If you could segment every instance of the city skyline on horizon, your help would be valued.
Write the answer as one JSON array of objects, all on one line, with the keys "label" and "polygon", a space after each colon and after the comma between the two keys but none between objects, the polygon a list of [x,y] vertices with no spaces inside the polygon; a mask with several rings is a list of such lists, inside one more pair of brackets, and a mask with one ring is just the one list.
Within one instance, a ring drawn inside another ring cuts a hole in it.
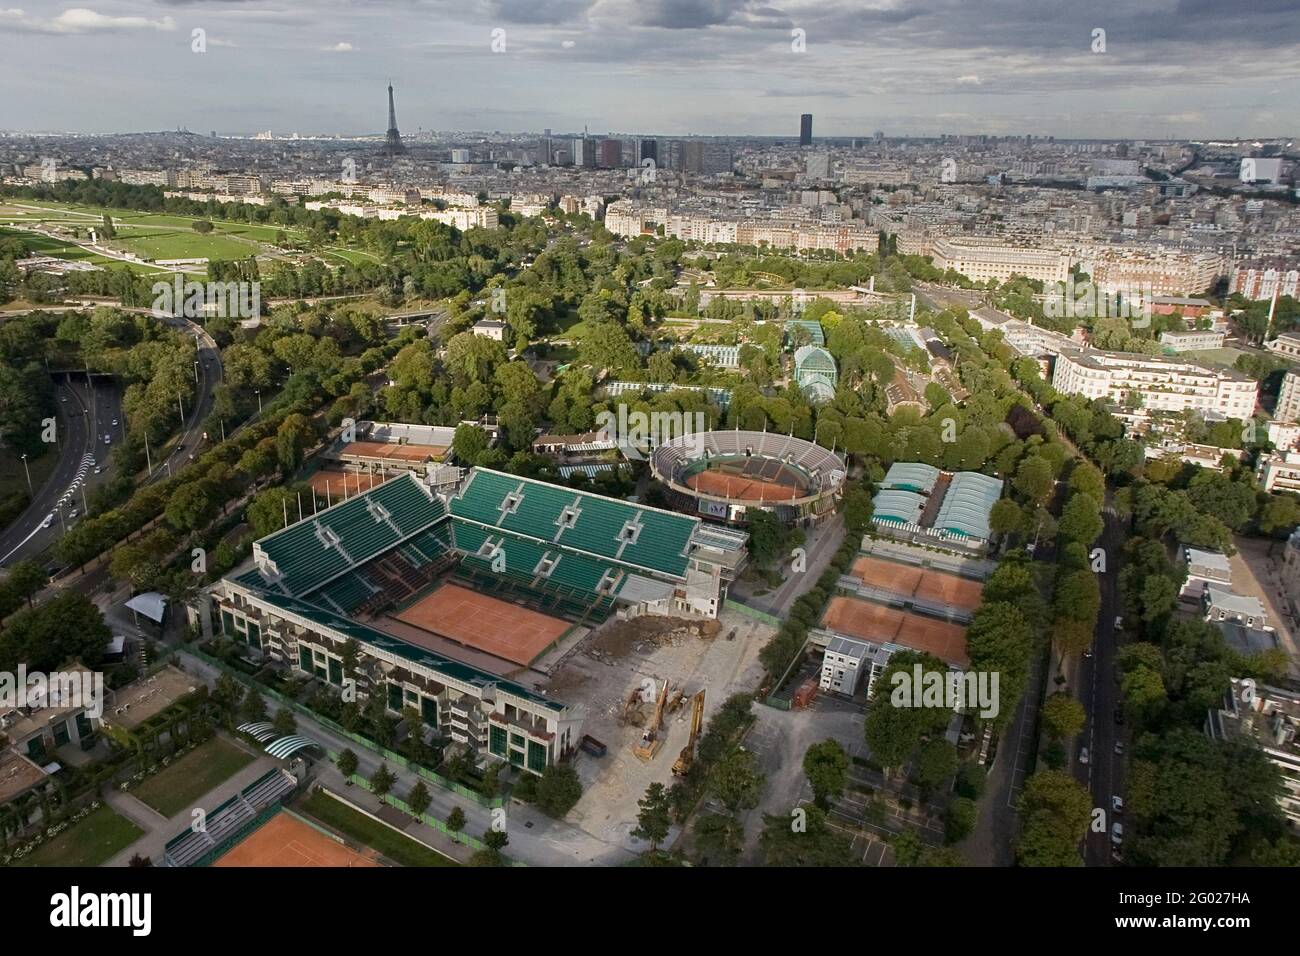
[{"label": "city skyline on horizon", "polygon": [[[431,130],[619,129],[635,114],[638,126],[666,135],[797,137],[799,113],[815,114],[817,139],[871,136],[1028,135],[1066,139],[1229,139],[1290,137],[1300,124],[1300,80],[1290,67],[1300,49],[1300,26],[1286,0],[1263,0],[1247,22],[1205,0],[1171,0],[1138,10],[1110,0],[1087,12],[1056,8],[1045,18],[1030,0],[996,0],[976,12],[956,0],[875,4],[793,1],[776,9],[748,0],[552,0],[525,4],[511,0],[376,0],[361,10],[345,0],[316,0],[311,11],[290,9],[273,0],[90,0],[93,10],[46,2],[0,12],[0,53],[12,67],[6,125],[16,131],[100,134],[188,129],[323,136],[382,135],[382,106],[373,93],[391,74],[408,136]],[[155,70],[117,70],[118,62],[153,63]],[[158,74],[177,79],[160,87]]]}]

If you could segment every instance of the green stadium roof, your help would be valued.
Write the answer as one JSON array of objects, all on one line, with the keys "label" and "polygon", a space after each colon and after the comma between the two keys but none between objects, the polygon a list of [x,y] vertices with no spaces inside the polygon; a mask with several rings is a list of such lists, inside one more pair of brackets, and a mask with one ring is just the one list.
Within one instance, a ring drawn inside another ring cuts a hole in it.
[{"label": "green stadium roof", "polygon": [[889,469],[881,485],[882,489],[906,490],[928,494],[935,486],[940,475],[939,469],[927,464],[916,462],[895,462]]},{"label": "green stadium roof", "polygon": [[873,499],[873,519],[884,520],[900,523],[917,524],[924,508],[926,499],[915,492],[892,489],[885,489],[878,492]]}]

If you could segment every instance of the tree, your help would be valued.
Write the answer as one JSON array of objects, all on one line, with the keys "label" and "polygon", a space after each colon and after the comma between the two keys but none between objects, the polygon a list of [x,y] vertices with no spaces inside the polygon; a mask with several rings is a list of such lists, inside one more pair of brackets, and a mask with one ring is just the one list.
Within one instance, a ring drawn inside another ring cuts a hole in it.
[{"label": "tree", "polygon": [[212,222],[205,220],[196,220],[191,223],[192,229],[197,233],[201,235],[210,234],[215,228]]},{"label": "tree", "polygon": [[1104,524],[1099,512],[1098,502],[1088,494],[1073,494],[1063,508],[1058,528],[1060,534],[1086,545],[1091,545],[1102,532]]},{"label": "tree", "polygon": [[[912,651],[901,651],[891,657],[884,671],[875,681],[864,725],[864,735],[873,758],[888,771],[905,766],[926,736],[943,732],[953,713],[947,706],[925,707],[921,688],[912,687],[915,665],[921,665],[923,681],[930,679],[924,675],[935,674],[946,684],[948,667],[933,656]],[[910,694],[902,695],[904,690],[910,690]]]},{"label": "tree", "polygon": [[1022,531],[1024,524],[1024,515],[1019,506],[1011,498],[999,498],[992,507],[989,518],[989,524],[990,530],[997,534],[1008,534]]},{"label": "tree", "polygon": [[853,486],[844,491],[842,505],[846,529],[850,532],[856,534],[861,534],[868,530],[872,521],[874,510],[874,502],[869,490],[860,486]]},{"label": "tree", "polygon": [[446,825],[451,832],[462,832],[466,824],[466,817],[462,808],[456,805],[449,814],[446,820]]},{"label": "tree", "polygon": [[651,852],[657,851],[658,846],[668,835],[671,825],[671,814],[667,791],[662,783],[656,782],[650,785],[642,799],[638,803],[639,811],[637,819],[638,825],[632,832],[632,836],[647,841],[650,845]]},{"label": "tree", "polygon": [[356,754],[350,749],[346,749],[337,756],[336,765],[340,773],[345,779],[349,779],[356,773],[358,766],[358,759]]},{"label": "tree", "polygon": [[220,501],[209,483],[202,481],[191,481],[179,486],[173,493],[166,506],[165,515],[169,524],[180,531],[196,531],[206,526],[217,513],[220,507]]},{"label": "tree", "polygon": [[544,770],[538,782],[536,790],[536,805],[549,816],[558,819],[563,817],[578,801],[582,794],[582,787],[576,771],[569,765],[550,764]]},{"label": "tree", "polygon": [[735,817],[725,814],[703,812],[695,819],[694,832],[696,845],[703,854],[707,863],[723,866],[733,866],[743,849],[744,837],[743,827]]},{"label": "tree", "polygon": [[272,720],[272,727],[279,736],[290,736],[296,733],[297,727],[295,716],[289,708],[281,706],[276,712]]},{"label": "tree", "polygon": [[778,518],[769,512],[753,509],[747,513],[750,558],[757,568],[767,569],[780,558],[784,536],[784,531]]},{"label": "tree", "polygon": [[936,737],[925,742],[920,748],[917,756],[914,780],[923,793],[930,794],[955,773],[958,761],[955,747],[944,738]]},{"label": "tree", "polygon": [[954,797],[949,802],[944,815],[945,840],[949,843],[954,843],[964,838],[974,829],[977,815],[977,807],[973,800],[963,797]]},{"label": "tree", "polygon": [[257,691],[250,687],[247,690],[240,707],[240,714],[245,722],[259,722],[265,720],[267,711],[265,701]]},{"label": "tree", "polygon": [[371,789],[375,795],[382,798],[389,793],[396,780],[395,775],[387,768],[386,763],[381,763],[380,767],[376,770],[370,781]]},{"label": "tree", "polygon": [[1021,798],[1022,829],[1017,848],[1018,862],[1024,866],[1082,866],[1079,845],[1086,833],[1093,805],[1089,792],[1069,774],[1055,770],[1041,770],[1029,778]]},{"label": "tree", "polygon": [[844,866],[850,863],[849,842],[828,825],[826,812],[813,805],[800,808],[789,816],[764,814],[760,845],[764,851],[766,864],[770,866]]},{"label": "tree", "polygon": [[1020,462],[1012,483],[1013,487],[1031,503],[1038,504],[1045,502],[1052,491],[1054,480],[1052,468],[1049,462],[1037,455],[1029,455]]},{"label": "tree", "polygon": [[481,839],[484,844],[489,848],[498,852],[508,845],[509,841],[508,835],[504,829],[499,829],[491,828],[484,833]]},{"label": "tree", "polygon": [[417,818],[421,819],[431,804],[432,800],[430,793],[423,780],[419,780],[411,790],[406,801]]},{"label": "tree", "polygon": [[715,766],[711,779],[713,792],[732,815],[757,805],[764,778],[757,768],[755,755],[750,751],[735,749]]},{"label": "tree", "polygon": [[1054,740],[1063,740],[1074,737],[1082,730],[1086,719],[1086,713],[1081,703],[1067,693],[1059,692],[1048,696],[1044,704],[1042,714],[1045,728],[1049,737]]},{"label": "tree", "polygon": [[285,417],[278,428],[275,438],[277,456],[284,474],[289,475],[300,466],[304,451],[316,441],[316,432],[310,420],[301,414],[294,413]]},{"label": "tree", "polygon": [[823,809],[827,808],[830,800],[843,792],[848,780],[848,756],[841,744],[832,738],[808,747],[803,760],[803,769],[813,791],[816,804]]}]

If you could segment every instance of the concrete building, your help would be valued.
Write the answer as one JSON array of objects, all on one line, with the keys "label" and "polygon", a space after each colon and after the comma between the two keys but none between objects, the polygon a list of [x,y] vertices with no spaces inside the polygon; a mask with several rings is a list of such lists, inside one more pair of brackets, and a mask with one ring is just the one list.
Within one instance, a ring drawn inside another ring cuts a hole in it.
[{"label": "concrete building", "polygon": [[1289,332],[1280,334],[1277,338],[1265,343],[1265,348],[1275,353],[1290,359],[1300,361],[1300,333]]},{"label": "concrete building", "polygon": [[1196,330],[1194,331],[1166,331],[1161,333],[1160,344],[1175,353],[1222,348],[1225,338],[1225,333],[1208,330]]},{"label": "concrete building", "polygon": [[1207,582],[1202,601],[1206,621],[1216,622],[1231,621],[1247,627],[1263,629],[1267,627],[1267,613],[1262,602],[1257,597],[1237,594],[1227,586],[1214,582]]},{"label": "concrete building", "polygon": [[1300,526],[1291,533],[1286,543],[1278,567],[1278,573],[1292,618],[1300,618]]},{"label": "concrete building", "polygon": [[862,678],[870,670],[871,644],[836,635],[831,638],[824,653],[819,686],[823,692],[830,691],[850,697],[855,695],[862,683]]},{"label": "concrete building", "polygon": [[1107,399],[1121,405],[1137,401],[1141,408],[1153,411],[1178,412],[1192,410],[1215,412],[1227,418],[1243,420],[1253,415],[1257,394],[1257,384],[1245,374],[1225,369],[1211,369],[1174,359],[1137,354],[1091,350],[1065,350],[1057,357],[1051,383],[1060,393],[1082,395],[1091,399]]},{"label": "concrete building", "polygon": [[1221,707],[1206,714],[1205,734],[1216,740],[1248,742],[1258,746],[1269,760],[1277,766],[1282,775],[1283,789],[1278,798],[1278,804],[1293,827],[1300,826],[1300,694],[1233,677],[1230,689]]},{"label": "concrete building", "polygon": [[472,326],[472,332],[477,335],[499,341],[503,341],[508,327],[506,323],[498,320],[485,319],[477,322]]},{"label": "concrete building", "polygon": [[1284,377],[1280,388],[1279,395],[1274,414],[1274,419],[1280,422],[1289,423],[1300,421],[1300,372],[1294,371],[1288,371]]},{"label": "concrete building", "polygon": [[1231,566],[1228,558],[1220,553],[1188,546],[1183,549],[1183,555],[1187,570],[1187,576],[1179,597],[1200,604],[1203,600],[1207,587],[1213,583],[1229,589],[1231,585]]},{"label": "concrete building", "polygon": [[1277,260],[1270,262],[1259,261],[1240,263],[1232,270],[1229,289],[1229,293],[1238,293],[1248,299],[1257,300],[1271,299],[1276,294],[1300,299],[1300,263]]},{"label": "concrete building", "polygon": [[1257,464],[1257,478],[1262,489],[1267,492],[1280,491],[1291,491],[1300,492],[1300,451],[1289,450],[1269,455],[1261,455]]},{"label": "concrete building", "polygon": [[994,238],[954,237],[935,239],[933,246],[934,265],[941,270],[951,269],[975,281],[997,280],[1004,281],[1014,274],[1046,282],[1065,282],[1069,276],[1070,258],[1066,251],[1013,245]]}]

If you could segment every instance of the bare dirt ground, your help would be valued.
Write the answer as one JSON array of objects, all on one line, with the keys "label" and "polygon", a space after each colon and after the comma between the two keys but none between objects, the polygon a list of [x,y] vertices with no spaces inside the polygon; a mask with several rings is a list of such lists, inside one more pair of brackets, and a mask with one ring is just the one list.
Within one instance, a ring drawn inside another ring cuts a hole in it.
[{"label": "bare dirt ground", "polygon": [[[602,759],[579,753],[573,764],[583,781],[584,795],[567,820],[596,837],[640,851],[647,847],[629,835],[636,825],[637,803],[651,783],[673,784],[671,767],[689,736],[690,702],[665,711],[660,738],[664,743],[652,759],[644,762],[632,752],[656,706],[653,697],[669,681],[670,699],[706,690],[704,724],[730,694],[754,692],[764,671],[756,656],[774,629],[734,612],[724,611],[717,622],[663,617],[648,617],[610,622],[583,641],[538,687],[551,696],[586,708],[583,731],[605,743],[609,751]],[[641,699],[626,707],[633,694],[653,686],[656,690]]]}]

